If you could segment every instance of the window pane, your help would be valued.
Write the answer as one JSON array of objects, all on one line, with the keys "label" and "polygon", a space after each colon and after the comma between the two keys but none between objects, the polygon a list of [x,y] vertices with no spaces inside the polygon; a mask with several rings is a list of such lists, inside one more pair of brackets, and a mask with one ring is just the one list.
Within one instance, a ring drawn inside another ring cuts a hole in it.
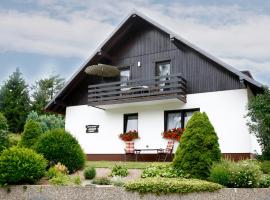
[{"label": "window pane", "polygon": [[167,130],[170,129],[177,128],[181,128],[181,114],[180,112],[178,113],[168,113],[167,118]]},{"label": "window pane", "polygon": [[184,122],[184,126],[185,128],[187,124],[190,119],[195,111],[191,111],[189,112],[185,112],[184,115],[185,117]]},{"label": "window pane", "polygon": [[138,116],[127,116],[127,119],[126,132],[134,130],[138,131]]},{"label": "window pane", "polygon": [[128,69],[124,69],[120,71],[120,81],[128,81],[130,77],[130,70]]},{"label": "window pane", "polygon": [[170,62],[165,62],[163,63],[158,63],[157,66],[157,75],[160,76],[170,75]]}]

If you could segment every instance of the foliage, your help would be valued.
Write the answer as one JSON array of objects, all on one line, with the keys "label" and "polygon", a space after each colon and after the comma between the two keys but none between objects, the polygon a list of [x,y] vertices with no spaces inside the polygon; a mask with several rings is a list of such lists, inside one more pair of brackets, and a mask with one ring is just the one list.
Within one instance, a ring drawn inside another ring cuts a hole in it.
[{"label": "foliage", "polygon": [[147,193],[153,193],[158,195],[162,194],[175,193],[180,193],[182,194],[196,192],[212,192],[218,190],[222,188],[222,186],[218,184],[196,179],[191,179],[167,178],[163,178],[157,177],[155,178],[151,178],[141,179],[129,182],[130,183],[125,184],[125,187],[127,191],[138,192],[142,194]]},{"label": "foliage", "polygon": [[210,169],[213,162],[219,161],[221,158],[221,152],[219,146],[217,134],[215,132],[214,128],[207,117],[206,113],[195,112],[192,117],[189,121],[187,125],[176,153],[174,158],[173,165],[176,169],[180,169],[184,171],[189,173],[193,177],[197,178],[206,179],[209,175]]},{"label": "foliage", "polygon": [[66,186],[70,184],[70,180],[69,176],[61,173],[58,174],[54,177],[49,180],[49,183],[53,185],[55,185]]},{"label": "foliage", "polygon": [[60,128],[64,128],[65,124],[63,117],[60,115],[38,115],[38,113],[34,111],[31,111],[28,116],[27,119],[27,121],[32,120],[39,122],[42,129],[42,132],[44,132],[55,129]]},{"label": "foliage", "polygon": [[101,177],[99,178],[95,178],[92,182],[93,184],[100,185],[111,185],[111,182],[109,178],[105,177]]},{"label": "foliage", "polygon": [[1,112],[0,115],[0,130],[3,130],[8,131],[8,123],[6,118]]},{"label": "foliage", "polygon": [[138,133],[136,130],[132,130],[134,131],[129,131],[125,133],[120,134],[119,137],[121,140],[126,141],[131,141],[139,138]]},{"label": "foliage", "polygon": [[247,116],[249,120],[248,123],[251,134],[252,133],[256,136],[258,141],[262,148],[262,158],[266,160],[270,160],[270,92],[269,88],[265,88],[263,94],[259,94],[252,99],[251,100],[248,105],[248,112]]},{"label": "foliage", "polygon": [[55,129],[50,131],[49,131],[42,135],[37,142],[36,147],[37,152],[43,154],[46,159],[52,162],[56,163],[60,162],[65,165],[68,169],[71,174],[75,171],[83,168],[85,163],[85,155],[78,142],[71,134],[67,132],[63,129]]},{"label": "foliage", "polygon": [[113,168],[114,165],[122,165],[128,168],[129,169],[144,169],[148,167],[150,165],[161,165],[168,164],[168,162],[129,162],[111,161],[87,161],[87,166],[89,166],[97,168]]},{"label": "foliage", "polygon": [[24,131],[22,135],[21,141],[21,145],[24,147],[29,148],[34,148],[34,146],[36,143],[38,139],[41,135],[42,134],[42,130],[40,124],[37,122],[33,120],[28,120],[30,121],[27,121],[24,127]]},{"label": "foliage", "polygon": [[95,178],[96,174],[96,169],[92,167],[87,167],[84,171],[84,175],[85,179],[87,179],[91,180]]},{"label": "foliage", "polygon": [[56,177],[60,174],[68,175],[66,174],[68,174],[68,170],[66,166],[61,164],[60,162],[58,163],[54,166],[50,167],[47,173],[46,172],[46,176],[50,179],[54,178],[52,177]]},{"label": "foliage", "polygon": [[47,162],[42,155],[37,154],[37,153],[30,149],[16,147],[12,147],[12,148],[4,150],[1,155],[0,158],[0,184],[4,185],[5,184],[13,184],[30,183],[34,183],[40,179],[45,173]]},{"label": "foliage", "polygon": [[260,188],[269,188],[270,186],[270,176],[268,175],[262,175],[259,180],[259,183],[258,184]]},{"label": "foliage", "polygon": [[19,134],[9,133],[8,135],[9,141],[9,145],[10,147],[15,146],[16,146],[20,143],[21,139],[21,135]]},{"label": "foliage", "polygon": [[113,176],[115,177],[112,177],[111,182],[112,185],[120,187],[123,187],[125,183],[122,179],[122,177],[117,176]]},{"label": "foliage", "polygon": [[162,177],[169,178],[184,177],[188,178],[188,175],[184,174],[185,173],[181,170],[180,169],[176,169],[172,166],[167,164],[168,165],[163,164],[165,165],[151,165],[145,169],[144,170],[142,173],[141,177],[143,178],[154,177]]},{"label": "foliage", "polygon": [[229,161],[224,160],[224,161],[214,164],[211,170],[210,176],[210,180],[228,187],[239,188],[250,188],[257,187],[259,183],[259,180],[261,176],[260,166],[257,162],[245,160],[237,162]]},{"label": "foliage", "polygon": [[162,134],[163,138],[168,139],[179,141],[180,141],[182,134],[183,136],[184,129],[180,128],[174,128],[163,132]]},{"label": "foliage", "polygon": [[22,131],[24,126],[27,115],[30,109],[30,99],[29,94],[28,87],[25,81],[22,76],[21,72],[17,68],[16,70],[9,78],[4,84],[1,88],[0,93],[0,110],[5,116],[7,118],[10,131],[17,133]]},{"label": "foliage", "polygon": [[128,169],[124,166],[119,165],[115,165],[112,169],[111,176],[115,177],[113,176],[127,177],[128,175]]},{"label": "foliage", "polygon": [[8,132],[8,125],[7,120],[3,114],[1,112],[0,114],[0,153],[5,147],[6,149],[9,145]]},{"label": "foliage", "polygon": [[264,160],[266,161],[262,161],[260,167],[261,165],[261,168],[262,172],[266,174],[270,174],[270,161],[268,160]]},{"label": "foliage", "polygon": [[33,93],[32,96],[33,100],[32,105],[32,109],[38,113],[40,114],[45,112],[43,111],[45,107],[53,97],[54,96],[61,90],[64,85],[64,79],[59,76],[61,75],[54,75],[47,78],[45,78],[38,81],[32,86]]},{"label": "foliage", "polygon": [[75,185],[81,185],[81,179],[79,175],[78,175],[74,177],[73,181]]}]

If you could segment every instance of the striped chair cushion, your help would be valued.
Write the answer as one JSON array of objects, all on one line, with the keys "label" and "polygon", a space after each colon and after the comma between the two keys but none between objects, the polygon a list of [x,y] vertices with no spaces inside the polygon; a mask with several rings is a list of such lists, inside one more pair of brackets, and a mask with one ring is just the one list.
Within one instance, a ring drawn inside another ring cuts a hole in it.
[{"label": "striped chair cushion", "polygon": [[133,155],[134,151],[134,148],[135,150],[134,145],[134,141],[129,141],[125,142],[126,144],[125,153],[132,153]]},{"label": "striped chair cushion", "polygon": [[174,142],[175,141],[171,140],[169,142],[168,140],[167,146],[165,150],[166,153],[171,153],[174,147]]}]

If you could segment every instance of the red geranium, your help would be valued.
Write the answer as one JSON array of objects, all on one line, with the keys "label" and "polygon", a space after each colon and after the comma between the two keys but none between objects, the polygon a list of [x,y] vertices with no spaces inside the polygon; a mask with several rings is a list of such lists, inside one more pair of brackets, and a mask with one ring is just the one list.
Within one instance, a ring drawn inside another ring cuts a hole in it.
[{"label": "red geranium", "polygon": [[168,139],[175,140],[179,142],[184,131],[184,129],[180,128],[174,128],[163,132],[162,134],[163,138]]},{"label": "red geranium", "polygon": [[136,139],[140,138],[138,136],[138,132],[135,130],[131,131],[129,131],[125,133],[123,133],[119,135],[120,139],[122,139],[124,141],[131,141],[135,139]]}]

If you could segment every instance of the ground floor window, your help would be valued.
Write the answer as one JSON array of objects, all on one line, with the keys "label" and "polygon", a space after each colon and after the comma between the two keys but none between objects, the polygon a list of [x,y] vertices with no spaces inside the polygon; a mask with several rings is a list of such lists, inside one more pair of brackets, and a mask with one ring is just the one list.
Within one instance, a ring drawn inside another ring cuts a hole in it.
[{"label": "ground floor window", "polygon": [[138,113],[134,113],[130,114],[124,114],[124,133],[126,133],[126,132],[135,130],[138,131]]},{"label": "ground floor window", "polygon": [[193,113],[200,110],[199,108],[194,108],[196,109],[177,110],[175,110],[165,111],[164,116],[164,127],[165,131],[170,129],[177,128],[185,128],[186,125],[190,118],[192,117]]}]

